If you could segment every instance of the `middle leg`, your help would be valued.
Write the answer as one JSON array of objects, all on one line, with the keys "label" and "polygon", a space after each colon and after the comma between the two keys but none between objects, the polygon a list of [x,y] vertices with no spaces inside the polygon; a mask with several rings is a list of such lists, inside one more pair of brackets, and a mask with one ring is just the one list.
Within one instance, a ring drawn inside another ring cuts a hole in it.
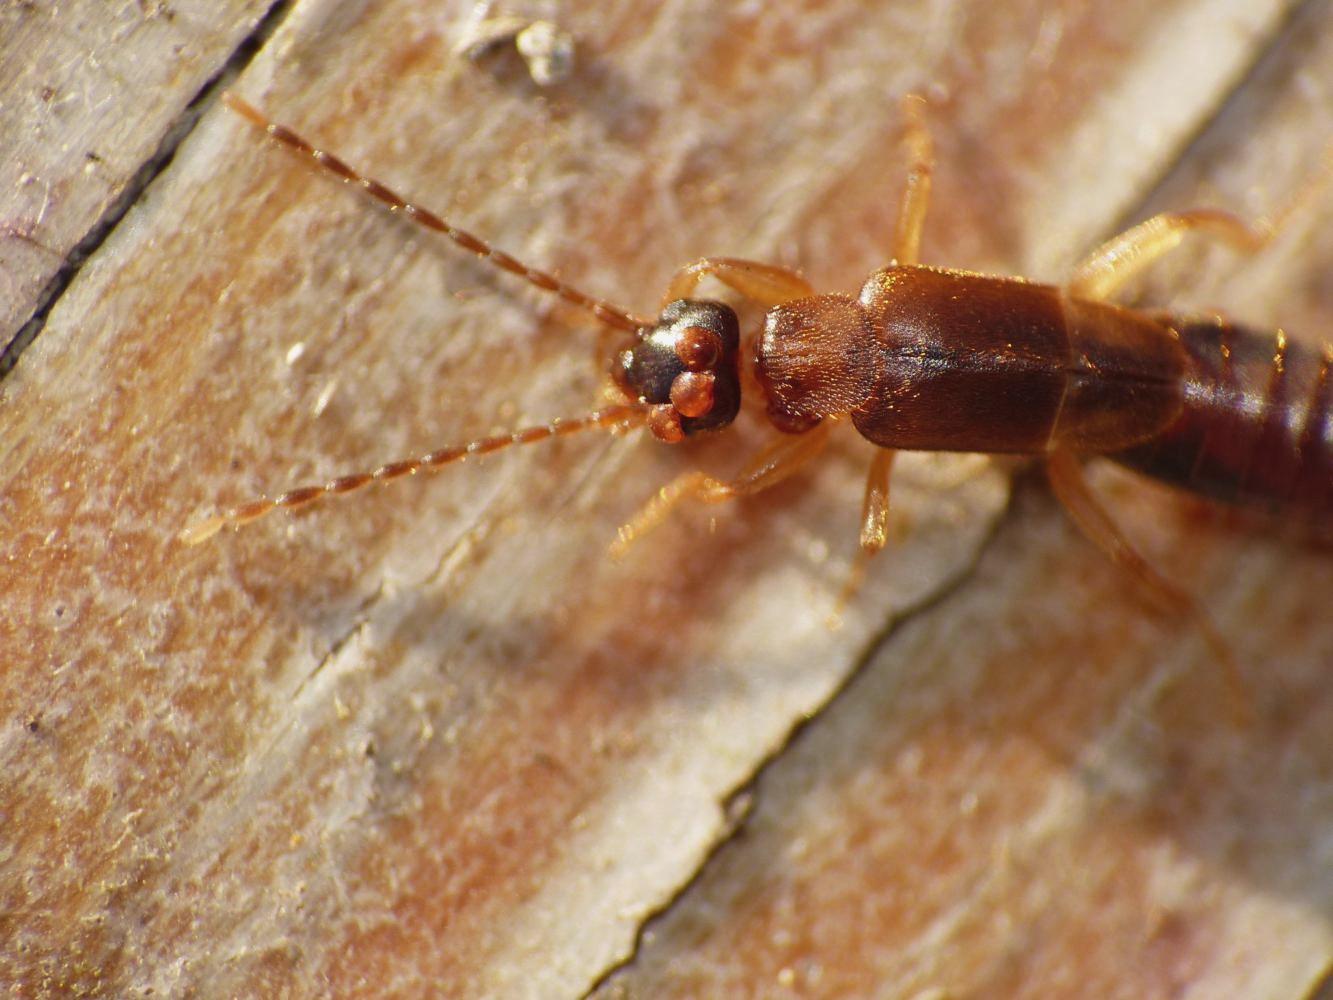
[{"label": "middle leg", "polygon": [[904,141],[910,157],[906,183],[901,197],[894,238],[892,259],[896,264],[913,265],[919,262],[921,236],[929,200],[934,162],[933,143],[924,117],[925,101],[921,96],[909,94],[903,98],[900,107],[905,119],[905,132]]},{"label": "middle leg", "polygon": [[871,559],[883,549],[888,539],[888,524],[890,473],[896,452],[888,449],[877,449],[868,471],[863,501],[859,548],[855,556],[846,581],[839,593],[829,618],[830,627],[837,627],[841,623],[843,611],[864,583]]}]

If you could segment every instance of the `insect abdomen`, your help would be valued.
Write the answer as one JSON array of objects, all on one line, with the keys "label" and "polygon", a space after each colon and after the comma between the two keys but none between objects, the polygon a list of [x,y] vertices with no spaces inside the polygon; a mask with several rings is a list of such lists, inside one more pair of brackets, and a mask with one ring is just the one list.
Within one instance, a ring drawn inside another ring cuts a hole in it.
[{"label": "insect abdomen", "polygon": [[1174,319],[1167,322],[1177,332],[1188,359],[1182,382],[1182,408],[1177,418],[1153,438],[1110,456],[1118,462],[1160,480],[1224,502],[1288,510],[1307,517],[1326,518],[1333,512],[1333,388],[1330,384],[1333,356],[1328,348],[1321,352],[1290,341],[1283,333],[1263,333],[1218,319]]}]

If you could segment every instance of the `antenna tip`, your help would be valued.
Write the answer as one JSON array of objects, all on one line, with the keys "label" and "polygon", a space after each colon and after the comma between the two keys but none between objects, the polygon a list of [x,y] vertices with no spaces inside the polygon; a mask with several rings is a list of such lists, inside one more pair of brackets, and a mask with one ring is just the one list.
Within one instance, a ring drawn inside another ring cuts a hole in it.
[{"label": "antenna tip", "polygon": [[262,128],[267,128],[268,120],[258,109],[234,92],[230,91],[225,91],[220,98],[223,104],[231,110]]},{"label": "antenna tip", "polygon": [[207,540],[217,534],[226,523],[224,518],[215,516],[189,525],[177,533],[177,541],[187,546],[195,546]]}]

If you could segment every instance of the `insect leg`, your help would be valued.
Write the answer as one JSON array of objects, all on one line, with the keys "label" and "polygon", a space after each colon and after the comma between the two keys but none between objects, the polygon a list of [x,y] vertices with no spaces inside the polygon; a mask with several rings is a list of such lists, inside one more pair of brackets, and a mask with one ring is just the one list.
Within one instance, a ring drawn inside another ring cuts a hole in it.
[{"label": "insect leg", "polygon": [[1325,194],[1333,183],[1333,143],[1325,149],[1321,166],[1302,183],[1293,196],[1271,217],[1250,223],[1231,213],[1209,209],[1157,215],[1111,239],[1098,248],[1077,267],[1067,289],[1072,295],[1090,299],[1105,299],[1155,261],[1181,244],[1187,234],[1193,232],[1230,246],[1241,253],[1252,254],[1262,249],[1296,216]]},{"label": "insect leg", "polygon": [[1263,248],[1272,238],[1276,230],[1271,222],[1248,223],[1236,216],[1219,210],[1203,209],[1186,212],[1158,214],[1114,237],[1099,247],[1078,265],[1066,289],[1076,297],[1095,300],[1106,299],[1154,262],[1181,244],[1188,233],[1193,232],[1228,245],[1241,253],[1252,254]]},{"label": "insect leg", "polygon": [[707,276],[712,276],[748,299],[767,308],[814,295],[814,290],[807,280],[794,270],[770,264],[734,258],[717,257],[700,259],[682,267],[668,285],[662,303],[691,298],[699,282]]},{"label": "insect leg", "polygon": [[[768,308],[815,294],[812,286],[796,271],[775,265],[741,259],[720,257],[700,259],[680,269],[668,285],[663,299],[664,303],[691,297],[699,282],[706,276],[712,276],[751,300]],[[900,104],[905,118],[905,141],[910,158],[907,180],[900,204],[893,245],[895,262],[907,264],[917,263],[921,233],[928,204],[934,159],[932,141],[924,120],[925,100],[917,95],[907,95]]]},{"label": "insect leg", "polygon": [[877,449],[868,471],[863,502],[859,549],[849,571],[847,579],[839,594],[829,619],[830,627],[837,627],[841,622],[842,612],[863,584],[870,560],[884,548],[888,538],[889,490],[891,468],[896,452],[888,449]]},{"label": "insect leg", "polygon": [[1132,576],[1154,604],[1164,611],[1187,618],[1198,628],[1207,645],[1222,665],[1233,715],[1239,724],[1248,723],[1252,714],[1248,691],[1232,652],[1207,613],[1188,592],[1159,573],[1129,542],[1113,519],[1089,489],[1080,463],[1073,453],[1058,450],[1046,458],[1046,469],[1053,492],[1081,533],[1116,564]]},{"label": "insect leg", "polygon": [[902,99],[900,107],[905,119],[905,133],[904,140],[910,159],[907,177],[900,203],[893,244],[893,261],[899,264],[914,264],[918,263],[922,229],[928,205],[934,161],[933,144],[924,116],[926,102],[921,96],[908,94]]},{"label": "insect leg", "polygon": [[863,504],[860,538],[860,547],[869,557],[881,551],[887,542],[888,527],[890,471],[896,452],[888,449],[877,449],[868,472]]},{"label": "insect leg", "polygon": [[620,529],[610,551],[614,559],[622,557],[634,541],[661,525],[682,501],[693,499],[706,503],[719,503],[755,494],[778,484],[803,468],[823,450],[828,438],[828,424],[822,424],[801,435],[783,437],[771,443],[756,454],[736,478],[727,483],[699,471],[683,474],[662,488]]}]

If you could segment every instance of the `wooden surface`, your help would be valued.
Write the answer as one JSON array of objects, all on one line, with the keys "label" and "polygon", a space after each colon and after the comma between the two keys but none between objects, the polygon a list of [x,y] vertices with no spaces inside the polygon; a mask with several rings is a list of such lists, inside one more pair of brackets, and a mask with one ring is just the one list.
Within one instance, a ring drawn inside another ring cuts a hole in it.
[{"label": "wooden surface", "polygon": [[[616,527],[671,475],[698,466],[727,471],[763,439],[755,426],[701,447],[667,449],[633,438],[574,438],[181,548],[174,532],[217,505],[498,429],[584,411],[596,401],[609,344],[590,324],[325,181],[212,102],[171,162],[70,285],[3,388],[5,524],[0,707],[0,978],[21,994],[568,996],[600,985],[606,995],[1304,996],[1333,956],[1333,705],[1322,682],[1333,656],[1328,553],[1219,516],[1114,471],[1094,477],[1134,538],[1214,612],[1248,672],[1257,720],[1244,731],[1226,722],[1224,690],[1197,634],[1147,615],[1123,579],[1071,531],[1040,486],[971,457],[911,456],[894,469],[895,540],[836,632],[824,625],[853,551],[865,448],[850,440],[808,477],[735,509],[687,510],[615,563],[605,556]],[[686,2],[550,9],[578,43],[572,75],[542,89],[510,49],[470,61],[453,53],[471,3],[308,2],[290,8],[233,87],[282,120],[510,251],[637,311],[649,311],[675,266],[707,253],[799,264],[819,287],[852,289],[884,258],[901,174],[896,96],[925,92],[941,161],[924,253],[930,261],[1058,280],[1089,245],[1147,210],[1205,200],[1255,214],[1273,208],[1315,166],[1333,123],[1333,9],[1271,2],[1005,3],[791,3],[761,15]],[[1319,338],[1333,313],[1328,201],[1298,220],[1261,262],[1186,257],[1147,290]]]},{"label": "wooden surface", "polygon": [[5,153],[0,165],[0,372],[8,372],[39,327],[31,318],[64,290],[69,270],[96,249],[138,191],[143,169],[176,144],[193,119],[186,108],[209,81],[223,72],[239,46],[270,4],[258,0],[180,0],[109,4],[96,0],[28,0],[0,6],[0,135]]}]

